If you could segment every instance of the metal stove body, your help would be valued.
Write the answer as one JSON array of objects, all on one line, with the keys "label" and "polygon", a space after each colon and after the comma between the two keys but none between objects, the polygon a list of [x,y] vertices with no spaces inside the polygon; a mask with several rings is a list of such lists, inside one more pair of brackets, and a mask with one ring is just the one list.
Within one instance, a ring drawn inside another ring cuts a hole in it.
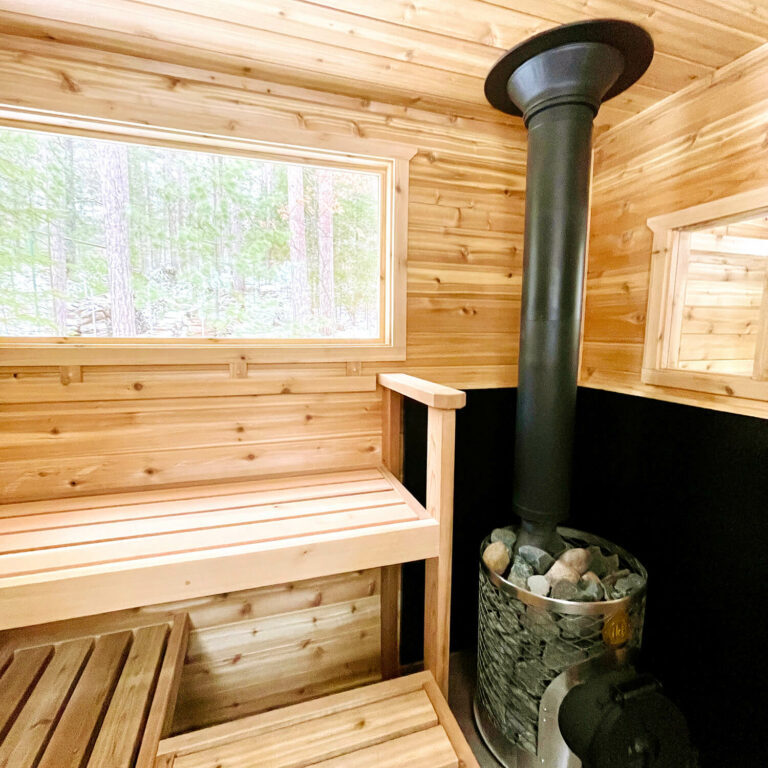
[{"label": "metal stove body", "polygon": [[[617,685],[637,678],[633,664],[641,643],[645,602],[645,588],[619,600],[596,603],[579,603],[538,596],[521,589],[487,568],[480,558],[480,600],[478,646],[478,681],[474,709],[477,726],[486,743],[499,761],[508,768],[580,768],[583,762],[572,752],[560,730],[560,706],[574,687],[609,674]],[[567,542],[578,546],[598,545],[605,551],[619,555],[621,565],[646,577],[645,569],[634,557],[604,539],[567,528],[559,528],[558,532]]]}]

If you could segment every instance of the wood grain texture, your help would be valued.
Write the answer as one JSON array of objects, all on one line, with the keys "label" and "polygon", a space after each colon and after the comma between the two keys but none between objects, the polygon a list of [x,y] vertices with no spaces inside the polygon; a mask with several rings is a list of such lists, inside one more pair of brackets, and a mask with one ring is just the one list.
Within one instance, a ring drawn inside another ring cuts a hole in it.
[{"label": "wood grain texture", "polygon": [[162,664],[169,628],[163,624],[137,630],[127,659],[87,764],[91,768],[101,768],[106,765],[112,768],[132,768],[141,742],[142,734],[152,702],[159,669]]},{"label": "wood grain texture", "polygon": [[187,613],[181,613],[175,617],[169,634],[152,701],[147,718],[134,768],[154,768],[155,759],[160,739],[170,735],[176,702],[188,645],[189,633],[189,621]]},{"label": "wood grain texture", "polygon": [[[768,186],[765,122],[768,117],[768,48],[762,47],[717,71],[709,81],[695,83],[664,102],[601,136],[596,142],[593,202],[581,384],[588,386],[768,418],[768,404],[739,397],[739,386],[726,381],[717,390],[700,392],[642,383],[641,373],[653,236],[646,224],[647,219]],[[722,315],[723,322],[732,322],[738,318]]]},{"label": "wood grain texture", "polygon": [[593,18],[616,16],[640,23],[653,34],[658,53],[649,74],[601,111],[599,126],[613,126],[764,43],[768,38],[768,23],[761,9],[712,1],[700,4],[686,0],[664,3],[653,0],[605,0],[587,5],[576,0],[526,0],[522,1],[452,0],[448,6],[435,0],[418,3],[333,0],[313,4],[304,0],[271,0],[260,4],[260,13],[254,16],[245,0],[183,2],[179,0],[71,2],[56,0],[41,7],[32,0],[10,0],[4,5],[3,28],[18,35],[56,39],[119,53],[132,53],[176,64],[203,66],[217,72],[290,84],[368,99],[373,91],[390,103],[409,106],[417,101],[422,108],[499,122],[504,119],[484,102],[482,79],[499,56],[531,35],[560,24]]},{"label": "wood grain texture", "polygon": [[54,732],[93,647],[93,638],[82,638],[64,643],[56,648],[52,658],[37,681],[29,697],[0,746],[0,764],[7,768],[26,768],[36,765]]},{"label": "wood grain texture", "polygon": [[240,765],[269,765],[275,768],[308,768],[312,766],[331,768],[374,765],[381,766],[424,765],[433,768],[479,768],[456,722],[430,673],[426,672],[391,680],[189,733],[161,742],[158,757],[161,765],[170,763],[177,768],[222,768]]},{"label": "wood grain texture", "polygon": [[455,432],[456,414],[454,410],[446,410],[430,407],[428,412],[427,445],[427,512],[440,523],[440,540],[438,556],[427,560],[425,564],[424,662],[425,668],[431,672],[444,695],[448,695],[450,639],[450,612],[453,515],[454,468],[455,460]]},{"label": "wood grain texture", "polygon": [[163,621],[170,623],[179,612],[189,613],[191,630],[171,733],[193,730],[353,687],[379,679],[379,569],[209,596],[181,602],[155,605],[31,627],[23,627],[0,634],[3,649],[42,645],[52,654],[51,644],[84,635],[123,632]]},{"label": "wood grain texture", "polygon": [[[110,51],[109,36],[95,36],[79,46],[65,34],[53,41],[34,35],[3,35],[0,56],[0,101],[35,110],[51,110],[236,138],[250,138],[267,131],[343,142],[348,139],[395,142],[418,150],[410,165],[408,238],[406,362],[364,361],[351,377],[344,362],[296,365],[272,364],[249,353],[244,361],[226,349],[201,350],[195,364],[153,366],[138,353],[120,367],[101,366],[97,350],[85,350],[76,377],[55,359],[41,366],[40,351],[29,348],[17,364],[0,368],[0,427],[3,431],[2,484],[5,500],[16,501],[80,495],[209,480],[231,480],[290,471],[297,464],[316,470],[379,464],[382,438],[380,398],[370,388],[378,372],[408,373],[454,387],[514,386],[516,377],[526,136],[520,123],[486,109],[484,118],[456,115],[427,105],[394,103],[306,88],[306,84],[268,81],[253,72],[212,70],[206,57],[163,62],[134,47]],[[385,28],[391,42],[410,25],[379,20],[364,34],[378,37]],[[34,9],[18,5],[14,30],[32,32]],[[302,18],[327,19],[322,9],[300,2]],[[230,373],[245,362],[248,377]]]},{"label": "wood grain texture", "polygon": [[[10,768],[83,768],[87,765],[99,768],[153,768],[159,740],[165,723],[172,714],[176,686],[185,655],[188,627],[186,613],[175,616],[167,644],[168,624],[155,618],[153,624],[98,635],[84,621],[79,628],[86,635],[81,635],[71,626],[67,637],[54,645],[24,647],[6,637],[5,649],[13,648],[17,669],[4,679],[6,686],[2,692],[0,709],[5,713],[13,709],[13,723],[0,740],[0,761]],[[19,687],[13,683],[23,669],[36,671],[32,676],[21,675],[32,682],[22,706],[17,703]],[[33,627],[29,641],[41,640]],[[137,764],[135,753],[140,743],[142,748]]]},{"label": "wood grain texture", "polygon": [[[65,511],[56,511],[56,502],[5,505],[0,513],[9,531],[0,535],[0,626],[6,628],[143,605],[152,598],[166,600],[201,597],[214,591],[236,590],[364,568],[384,566],[436,555],[439,527],[390,472],[380,469],[373,471],[379,486],[369,484],[370,470],[362,470],[357,478],[348,471],[320,476],[319,484],[313,485],[314,475],[287,478],[287,487],[280,489],[277,479],[211,489],[204,485],[198,498],[190,488],[176,492],[189,497],[180,502],[166,499],[170,492],[129,494],[124,504],[120,494],[91,501],[82,496],[78,506],[64,499]],[[26,512],[42,506],[51,513],[40,512],[27,522]],[[94,522],[93,509],[101,514]]]},{"label": "wood grain texture", "polygon": [[4,740],[7,734],[53,655],[54,649],[50,646],[41,646],[34,648],[23,649],[14,653],[11,648],[12,657],[6,666],[1,679],[3,689],[3,694],[0,700],[0,743]]},{"label": "wood grain texture", "polygon": [[47,747],[37,768],[81,768],[95,740],[124,664],[132,637],[129,630],[103,636],[95,640],[94,649]]}]

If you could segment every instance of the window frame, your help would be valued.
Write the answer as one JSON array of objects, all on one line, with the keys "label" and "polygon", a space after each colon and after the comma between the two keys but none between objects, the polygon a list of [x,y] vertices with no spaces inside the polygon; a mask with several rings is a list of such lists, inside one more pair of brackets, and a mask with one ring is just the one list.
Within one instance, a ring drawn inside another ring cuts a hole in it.
[{"label": "window frame", "polygon": [[752,376],[675,369],[668,367],[676,355],[670,346],[680,314],[680,297],[677,290],[684,275],[685,265],[680,257],[680,247],[689,232],[700,228],[768,213],[768,187],[757,189],[647,219],[647,225],[653,233],[653,240],[643,360],[641,378],[645,384],[690,390],[726,396],[764,401],[768,400],[768,269],[766,273],[756,348],[754,372]]},{"label": "window frame", "polygon": [[0,337],[0,366],[156,365],[229,363],[240,367],[246,364],[399,361],[406,359],[407,248],[409,160],[417,153],[414,146],[356,136],[342,136],[306,129],[294,131],[263,129],[257,138],[248,139],[71,115],[3,105],[0,109],[0,126],[4,127],[188,150],[211,151],[270,160],[298,161],[348,170],[369,170],[381,175],[382,203],[382,261],[380,298],[383,335],[376,340],[344,339],[237,339],[197,338]]}]

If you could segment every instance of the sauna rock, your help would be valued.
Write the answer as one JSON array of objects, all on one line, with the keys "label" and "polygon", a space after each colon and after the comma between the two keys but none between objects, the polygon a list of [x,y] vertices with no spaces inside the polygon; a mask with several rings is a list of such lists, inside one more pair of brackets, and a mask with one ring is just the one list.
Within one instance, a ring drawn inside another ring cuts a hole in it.
[{"label": "sauna rock", "polygon": [[536,574],[543,575],[551,568],[555,561],[553,557],[546,551],[536,547],[528,545],[524,545],[518,548],[518,555],[533,567]]},{"label": "sauna rock", "polygon": [[509,550],[510,556],[513,551],[517,540],[517,535],[513,528],[509,527],[497,528],[492,531],[491,536],[491,542],[503,542]]},{"label": "sauna rock", "polygon": [[506,571],[510,562],[510,554],[505,544],[499,540],[488,545],[483,553],[483,560],[489,569],[494,572],[500,574]]}]

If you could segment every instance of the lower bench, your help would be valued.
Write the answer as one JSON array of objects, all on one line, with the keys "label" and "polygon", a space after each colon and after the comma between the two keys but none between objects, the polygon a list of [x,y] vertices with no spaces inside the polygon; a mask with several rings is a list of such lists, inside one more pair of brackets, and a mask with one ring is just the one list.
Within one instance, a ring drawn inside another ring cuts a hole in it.
[{"label": "lower bench", "polygon": [[96,636],[80,637],[61,643],[8,650],[0,659],[0,768],[153,768],[159,740],[169,732],[188,635],[187,614],[178,614],[171,627],[166,623]]},{"label": "lower bench", "polygon": [[377,768],[480,768],[431,673],[423,672],[332,695],[160,741],[156,768],[233,768],[237,766],[261,766],[265,768]]}]

